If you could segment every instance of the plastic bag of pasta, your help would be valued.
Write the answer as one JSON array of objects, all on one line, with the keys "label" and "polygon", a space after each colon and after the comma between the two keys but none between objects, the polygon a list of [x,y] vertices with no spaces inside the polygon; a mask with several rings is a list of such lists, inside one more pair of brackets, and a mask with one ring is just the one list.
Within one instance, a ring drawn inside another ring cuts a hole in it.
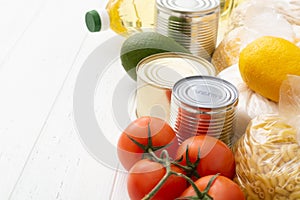
[{"label": "plastic bag of pasta", "polygon": [[236,163],[236,176],[235,180],[243,190],[248,200],[253,199],[257,200],[262,199],[266,200],[273,199],[291,200],[300,199],[300,138],[299,134],[300,130],[300,77],[294,76],[289,76],[287,80],[282,84],[281,91],[281,98],[279,104],[279,115],[269,114],[261,115],[253,119],[248,126],[245,134],[239,139],[234,148]]}]

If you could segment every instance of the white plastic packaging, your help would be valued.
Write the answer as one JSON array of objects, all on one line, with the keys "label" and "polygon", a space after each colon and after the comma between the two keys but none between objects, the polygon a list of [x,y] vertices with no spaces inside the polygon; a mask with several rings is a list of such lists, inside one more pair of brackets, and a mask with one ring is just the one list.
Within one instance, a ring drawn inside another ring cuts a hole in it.
[{"label": "white plastic packaging", "polygon": [[283,84],[281,88],[281,97],[279,105],[279,115],[266,114],[258,116],[252,120],[247,128],[246,133],[239,140],[234,147],[236,166],[236,176],[235,180],[243,190],[247,199],[267,200],[278,199],[293,200],[300,199],[300,140],[299,136],[300,124],[300,77],[296,76],[289,76]]},{"label": "white plastic packaging", "polygon": [[240,74],[239,69],[237,64],[227,68],[219,73],[218,76],[219,77],[230,82],[236,86],[239,92],[239,102],[237,108],[237,113],[234,131],[234,135],[232,139],[233,145],[245,132],[248,124],[251,120],[259,115],[266,113],[274,113],[274,114],[278,113],[278,104],[272,101],[271,101],[249,89],[247,85],[243,81]]}]

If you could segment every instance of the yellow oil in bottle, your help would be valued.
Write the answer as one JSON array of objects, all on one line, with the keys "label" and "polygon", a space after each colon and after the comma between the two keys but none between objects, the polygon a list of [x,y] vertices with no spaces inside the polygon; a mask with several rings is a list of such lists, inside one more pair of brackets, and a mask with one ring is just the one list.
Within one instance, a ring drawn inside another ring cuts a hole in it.
[{"label": "yellow oil in bottle", "polygon": [[221,0],[220,3],[221,21],[222,20],[224,20],[228,19],[229,16],[234,5],[234,0]]},{"label": "yellow oil in bottle", "polygon": [[108,11],[110,19],[110,28],[118,34],[126,36],[131,34],[134,32],[143,31],[143,29],[148,29],[153,28],[154,24],[155,4],[155,0],[111,0],[107,5],[106,10]]},{"label": "yellow oil in bottle", "polygon": [[230,16],[231,13],[233,9],[246,0],[220,0],[220,7],[221,19],[223,20],[227,20]]},{"label": "yellow oil in bottle", "polygon": [[220,43],[222,40],[224,36],[227,32],[228,26],[228,21],[230,17],[231,13],[235,7],[236,7],[244,1],[246,0],[220,0],[220,20],[218,34],[218,42],[216,43]]}]

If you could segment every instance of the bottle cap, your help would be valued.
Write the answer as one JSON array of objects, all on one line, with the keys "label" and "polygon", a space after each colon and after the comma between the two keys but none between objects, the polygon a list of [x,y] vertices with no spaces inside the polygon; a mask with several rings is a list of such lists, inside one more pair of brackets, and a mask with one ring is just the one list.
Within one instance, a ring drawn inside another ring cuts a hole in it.
[{"label": "bottle cap", "polygon": [[87,27],[90,32],[99,32],[101,29],[101,19],[99,14],[96,10],[92,10],[92,11],[87,12],[85,16],[85,20],[86,24]]}]

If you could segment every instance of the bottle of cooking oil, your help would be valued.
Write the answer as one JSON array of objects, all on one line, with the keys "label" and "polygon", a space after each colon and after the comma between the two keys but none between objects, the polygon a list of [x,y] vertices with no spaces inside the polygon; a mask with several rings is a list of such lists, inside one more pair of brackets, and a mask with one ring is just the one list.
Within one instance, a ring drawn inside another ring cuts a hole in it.
[{"label": "bottle of cooking oil", "polygon": [[230,16],[231,13],[236,6],[237,8],[237,6],[247,0],[220,0],[220,5],[221,11],[220,9],[221,16],[221,20],[227,20]]},{"label": "bottle of cooking oil", "polygon": [[233,1],[235,0],[220,0],[220,6],[221,10],[220,11],[221,15],[221,19],[224,20],[226,20],[229,16],[233,7],[235,2]]},{"label": "bottle of cooking oil", "polygon": [[224,36],[228,31],[228,23],[232,12],[235,8],[236,7],[240,4],[244,2],[246,0],[220,0],[220,18],[218,32],[218,39],[217,43],[220,43],[222,40]]},{"label": "bottle of cooking oil", "polygon": [[136,32],[141,32],[145,30],[149,30],[153,28],[154,24],[155,4],[155,0],[109,0],[104,10],[100,11],[93,10],[86,13],[85,19],[87,27],[91,32],[98,32],[110,28],[116,33],[124,36],[128,36]]}]

